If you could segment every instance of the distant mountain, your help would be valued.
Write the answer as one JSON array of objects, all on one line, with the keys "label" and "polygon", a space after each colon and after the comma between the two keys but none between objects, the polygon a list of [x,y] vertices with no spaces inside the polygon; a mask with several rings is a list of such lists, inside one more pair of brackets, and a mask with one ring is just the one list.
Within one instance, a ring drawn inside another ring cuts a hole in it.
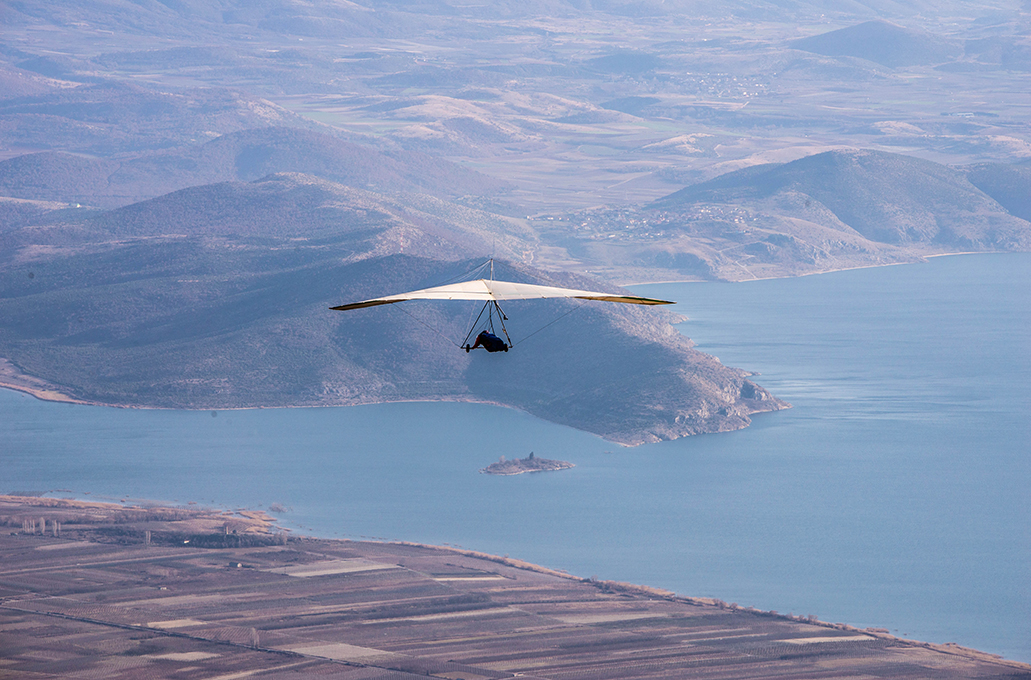
[{"label": "distant mountain", "polygon": [[224,134],[254,128],[284,126],[315,129],[317,124],[263,99],[232,90],[220,88],[192,89],[174,93],[162,92],[127,82],[104,82],[48,91],[37,95],[0,99],[0,127],[5,133],[5,146],[13,148],[50,149],[106,156],[129,152],[154,151],[203,143]]},{"label": "distant mountain", "polygon": [[187,187],[223,181],[251,180],[275,173],[305,173],[350,186],[381,192],[421,192],[447,197],[495,194],[505,189],[504,183],[453,163],[412,151],[395,150],[386,152],[315,131],[284,127],[265,127],[226,134],[204,144],[142,153],[131,156],[94,157],[55,151],[23,155],[0,162],[0,196],[83,203],[112,208]]},{"label": "distant mountain", "polygon": [[1012,36],[994,36],[973,40],[966,41],[964,48],[965,56],[973,60],[980,65],[989,65],[1002,69],[1027,72],[1031,70],[1031,45],[1028,41],[1026,34],[1022,35]]},{"label": "distant mountain", "polygon": [[327,134],[295,128],[270,127],[243,131],[225,135],[205,145],[200,151],[201,157],[213,164],[221,157],[223,173],[231,161],[235,179],[252,180],[272,173],[293,172],[309,174],[350,186],[381,192],[420,191],[439,196],[455,196],[497,193],[506,187],[502,181],[467,169],[443,159],[412,151],[394,150],[385,152],[368,146],[341,140]]},{"label": "distant mountain", "polygon": [[874,62],[853,57],[843,58],[839,56],[832,57],[811,53],[801,53],[797,51],[787,51],[776,57],[779,71],[790,74],[794,77],[812,80],[842,81],[854,84],[883,80],[891,74],[891,69]]},{"label": "distant mountain", "polygon": [[853,232],[870,241],[896,245],[923,244],[952,249],[1025,249],[1031,246],[1031,224],[1009,212],[995,200],[968,180],[964,173],[933,162],[902,155],[870,150],[848,151],[837,150],[806,157],[790,163],[757,165],[679,190],[655,203],[656,208],[669,208],[698,202],[750,204],[795,194],[805,196],[807,204],[815,203],[828,210],[824,226]]},{"label": "distant mountain", "polygon": [[[630,444],[744,427],[750,414],[786,406],[736,371],[697,351],[671,325],[668,312],[604,303],[584,305],[569,301],[524,301],[505,305],[516,348],[499,356],[458,349],[478,308],[476,303],[409,304],[339,313],[328,310],[331,305],[443,283],[483,262],[469,257],[483,252],[481,235],[378,203],[375,195],[300,175],[277,175],[255,183],[228,183],[192,188],[99,215],[0,232],[0,354],[25,372],[54,384],[75,398],[97,403],[188,408],[336,405],[419,399],[481,401],[509,405],[545,418]],[[498,278],[610,290],[605,283],[498,262]]]},{"label": "distant mountain", "polygon": [[984,163],[965,168],[966,176],[970,182],[995,200],[1012,214],[1025,220],[1031,221],[1031,164],[1020,165],[997,163]]},{"label": "distant mountain", "polygon": [[65,204],[52,202],[17,199],[0,197],[0,233],[9,231],[13,231],[25,226],[43,224],[62,215],[66,217],[70,207]]},{"label": "distant mountain", "polygon": [[407,251],[444,259],[494,252],[500,256],[517,257],[535,242],[535,236],[516,221],[426,197],[403,200],[349,187],[307,175],[282,172],[253,182],[226,182],[192,187],[110,211],[69,210],[67,215],[47,219],[27,229],[8,231],[0,248],[16,248],[37,243],[58,243],[70,240],[97,243],[120,240],[161,237],[178,238],[287,239],[300,244],[331,237],[338,243],[354,241],[350,258],[354,259]]},{"label": "distant mountain", "polygon": [[662,58],[654,54],[638,51],[628,51],[624,50],[589,60],[588,64],[590,68],[606,73],[629,75],[638,75],[663,67],[663,62]]},{"label": "distant mountain", "polygon": [[472,35],[481,22],[538,18],[564,19],[587,16],[634,17],[674,16],[723,18],[732,15],[752,20],[788,17],[817,17],[833,13],[863,16],[911,16],[947,10],[939,2],[882,0],[871,2],[802,0],[789,3],[776,0],[730,0],[717,4],[689,0],[499,0],[481,5],[451,0],[364,0],[349,2],[316,4],[286,0],[225,0],[216,5],[200,0],[125,3],[106,0],[52,0],[46,1],[10,3],[4,19],[13,25],[88,21],[100,29],[174,37],[209,35],[217,27],[240,31],[319,37],[399,37],[427,30],[455,29],[455,19],[466,20],[461,28]]},{"label": "distant mountain", "polygon": [[796,49],[828,56],[847,56],[860,58],[893,68],[941,63],[952,60],[962,53],[961,44],[945,38],[878,20],[868,22],[793,41],[789,44]]},{"label": "distant mountain", "polygon": [[339,244],[356,240],[351,258],[409,250],[429,257],[455,259],[465,254],[489,252],[493,241],[500,241],[503,252],[508,252],[504,222],[481,217],[479,226],[468,227],[462,219],[444,220],[373,193],[353,189],[309,176],[286,173],[273,175],[251,183],[230,182],[194,187],[104,213],[79,224],[84,227],[112,237],[147,237],[177,235],[191,237],[289,239],[302,243],[330,239]]},{"label": "distant mountain", "polygon": [[[288,0],[252,2],[245,0],[229,0],[216,5],[200,0],[181,0],[146,3],[124,3],[105,0],[51,0],[47,2],[20,3],[4,9],[5,21],[16,25],[45,23],[58,24],[89,21],[91,26],[113,31],[176,38],[209,36],[223,30],[338,39],[342,36],[359,37],[399,37],[430,28],[447,29],[454,17],[470,10],[461,5],[437,0],[352,2],[313,4]],[[472,10],[479,17],[501,18],[507,16],[528,14],[536,10],[559,16],[572,14],[569,4],[560,0],[532,3],[508,1],[479,6]]]},{"label": "distant mountain", "polygon": [[98,197],[105,197],[110,194],[110,175],[119,168],[119,163],[104,159],[60,152],[44,152],[14,157],[0,162],[0,196],[24,199],[72,202],[95,203]]},{"label": "distant mountain", "polygon": [[76,86],[78,84],[45,76],[39,73],[17,67],[11,64],[0,61],[0,100],[21,97],[38,95],[60,89]]}]

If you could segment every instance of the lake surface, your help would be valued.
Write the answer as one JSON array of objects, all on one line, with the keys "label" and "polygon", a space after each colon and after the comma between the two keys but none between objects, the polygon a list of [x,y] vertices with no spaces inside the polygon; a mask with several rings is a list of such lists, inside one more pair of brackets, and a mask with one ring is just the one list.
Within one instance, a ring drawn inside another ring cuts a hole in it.
[{"label": "lake surface", "polygon": [[[70,490],[74,497],[155,500],[231,507],[285,505],[284,526],[328,537],[371,537],[455,545],[523,559],[583,576],[626,581],[860,626],[884,627],[903,637],[960,644],[1031,662],[1031,254],[937,258],[930,263],[736,284],[640,285],[639,294],[679,300],[678,310],[691,318],[679,328],[724,363],[763,373],[755,380],[795,406],[791,410],[758,416],[747,430],[626,449],[580,432],[497,407],[469,404],[401,404],[350,408],[196,412],[114,409],[41,402],[20,393],[0,391],[0,491]],[[503,478],[478,474],[478,469],[502,457],[525,457],[529,452],[576,463],[576,469]]]}]

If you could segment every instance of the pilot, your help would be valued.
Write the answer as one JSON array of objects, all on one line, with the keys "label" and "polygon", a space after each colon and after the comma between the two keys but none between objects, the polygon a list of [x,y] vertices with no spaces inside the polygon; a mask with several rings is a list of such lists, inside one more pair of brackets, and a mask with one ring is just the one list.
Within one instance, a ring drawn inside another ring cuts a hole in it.
[{"label": "pilot", "polygon": [[483,330],[476,338],[474,343],[471,347],[467,344],[465,348],[467,352],[481,346],[489,352],[508,351],[508,345],[500,338],[487,330]]}]

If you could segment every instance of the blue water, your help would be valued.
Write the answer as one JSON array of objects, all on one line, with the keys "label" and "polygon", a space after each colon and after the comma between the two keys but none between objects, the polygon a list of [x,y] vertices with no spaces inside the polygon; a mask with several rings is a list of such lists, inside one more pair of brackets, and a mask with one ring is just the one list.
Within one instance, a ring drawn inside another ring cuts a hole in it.
[{"label": "blue water", "polygon": [[[284,525],[323,536],[386,538],[454,545],[517,557],[581,575],[653,585],[686,594],[864,626],[886,627],[899,636],[966,645],[1031,662],[1031,254],[939,258],[928,263],[741,284],[680,284],[637,287],[639,294],[676,299],[689,319],[680,329],[725,363],[763,373],[755,380],[794,405],[792,410],[758,416],[747,430],[628,449],[509,410],[484,405],[418,403],[349,408],[197,412],[130,410],[48,403],[0,390],[0,491],[72,490],[70,495],[201,503],[232,508],[285,505]],[[576,462],[572,471],[496,478],[476,472],[502,455],[521,458],[529,453]]]}]

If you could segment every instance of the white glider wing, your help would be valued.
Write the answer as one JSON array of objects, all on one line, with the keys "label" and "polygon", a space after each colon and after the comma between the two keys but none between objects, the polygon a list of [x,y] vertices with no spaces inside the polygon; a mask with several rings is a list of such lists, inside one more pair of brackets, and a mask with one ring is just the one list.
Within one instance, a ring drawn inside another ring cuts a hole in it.
[{"label": "white glider wing", "polygon": [[411,300],[457,300],[498,301],[532,299],[565,298],[647,305],[675,304],[674,302],[642,297],[502,281],[480,279],[471,281],[424,289],[332,307],[331,309],[342,311],[388,304]]}]

